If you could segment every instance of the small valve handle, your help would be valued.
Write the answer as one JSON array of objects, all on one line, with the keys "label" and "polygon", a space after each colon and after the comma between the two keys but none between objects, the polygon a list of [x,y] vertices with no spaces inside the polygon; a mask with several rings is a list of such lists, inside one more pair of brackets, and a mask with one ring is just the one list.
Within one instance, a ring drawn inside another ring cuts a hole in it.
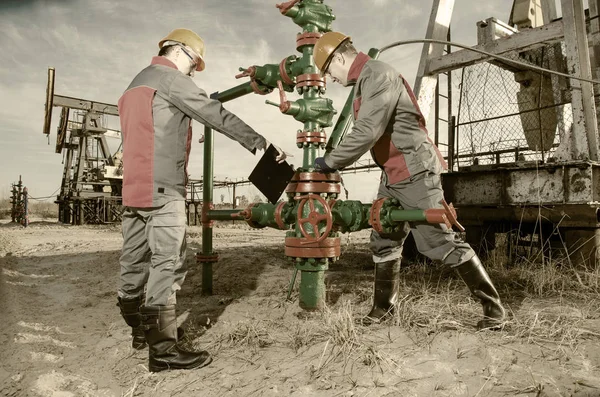
[{"label": "small valve handle", "polygon": [[281,80],[277,80],[277,85],[279,90],[280,102],[279,104],[268,100],[265,101],[265,103],[274,106],[279,107],[280,111],[283,113],[285,113],[290,109],[291,105],[289,101],[287,99]]},{"label": "small valve handle", "polygon": [[245,77],[251,77],[251,78],[255,75],[256,71],[255,67],[253,66],[250,67],[246,68],[241,67],[240,66],[239,71],[243,73],[241,73],[236,75],[235,78],[238,79]]},{"label": "small valve handle", "polygon": [[288,101],[284,90],[283,85],[281,80],[277,80],[277,85],[279,92],[280,102],[279,106],[281,113],[285,113],[290,109],[291,105],[292,104]]},{"label": "small valve handle", "polygon": [[265,100],[265,102],[266,104],[274,106],[279,108],[280,106],[280,104],[275,102],[273,102],[269,100]]},{"label": "small valve handle", "polygon": [[284,15],[296,4],[302,0],[290,0],[290,1],[279,4],[276,5],[276,9],[277,8],[280,10],[281,14],[285,14]]}]

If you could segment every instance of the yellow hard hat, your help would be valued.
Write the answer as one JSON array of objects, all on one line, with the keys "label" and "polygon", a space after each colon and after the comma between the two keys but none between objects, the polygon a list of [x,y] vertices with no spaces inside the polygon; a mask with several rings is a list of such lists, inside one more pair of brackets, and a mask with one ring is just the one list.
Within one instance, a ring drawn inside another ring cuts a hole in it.
[{"label": "yellow hard hat", "polygon": [[160,49],[166,41],[173,41],[178,42],[182,44],[191,48],[200,58],[200,60],[197,65],[196,70],[200,71],[204,70],[205,66],[204,58],[205,52],[205,46],[204,42],[201,37],[191,30],[182,28],[179,28],[172,31],[164,38],[158,43]]},{"label": "yellow hard hat", "polygon": [[318,39],[314,46],[313,53],[313,57],[316,65],[323,75],[326,72],[333,54],[339,47],[343,43],[348,40],[351,40],[351,37],[338,32],[327,32]]}]

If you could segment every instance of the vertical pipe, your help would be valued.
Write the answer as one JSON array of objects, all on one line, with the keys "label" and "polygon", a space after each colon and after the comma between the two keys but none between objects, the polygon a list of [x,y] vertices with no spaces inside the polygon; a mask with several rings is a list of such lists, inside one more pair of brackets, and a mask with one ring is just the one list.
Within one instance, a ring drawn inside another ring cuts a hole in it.
[{"label": "vertical pipe", "polygon": [[[232,208],[235,209],[236,209],[236,189],[237,183],[234,182],[233,185],[233,193]],[[232,224],[235,224],[235,220],[232,220]]]},{"label": "vertical pipe", "polygon": [[46,95],[45,111],[43,133],[48,136],[50,133],[53,103],[54,90],[55,74],[55,68],[48,68],[48,79]]},{"label": "vertical pipe", "polygon": [[233,185],[233,197],[232,208],[235,209],[236,209],[236,188],[237,184],[235,182]]},{"label": "vertical pipe", "polygon": [[12,189],[11,194],[12,192],[11,199],[11,218],[13,223],[15,222],[16,208],[16,191],[14,183],[12,185]]},{"label": "vertical pipe", "polygon": [[28,191],[26,187],[24,187],[23,190],[23,216],[22,223],[24,227],[28,227]]},{"label": "vertical pipe", "polygon": [[439,74],[436,77],[436,82],[434,98],[434,142],[436,146],[439,146],[439,121],[440,105],[440,101],[439,97],[440,93],[439,86]]},{"label": "vertical pipe", "polygon": [[[313,167],[314,161],[318,156],[319,148],[319,144],[309,144],[303,147],[303,168],[308,169]],[[305,73],[314,73],[318,72],[312,56],[313,52],[313,46],[306,46],[302,48],[303,56],[306,66],[303,71]],[[303,98],[310,102],[310,100],[318,98],[320,95],[317,87],[304,87]],[[318,131],[320,128],[319,122],[308,120],[304,122],[304,131]]]},{"label": "vertical pipe", "polygon": [[301,277],[299,291],[299,306],[303,309],[309,311],[321,310],[325,307],[326,291],[324,280],[325,280],[325,269],[318,268],[320,269],[312,271],[306,270],[301,271]]},{"label": "vertical pipe", "polygon": [[448,172],[452,172],[454,168],[455,150],[455,129],[456,117],[452,115],[449,122],[448,135]]},{"label": "vertical pipe", "polygon": [[[454,130],[455,120],[453,115],[452,78],[452,71],[448,71],[446,75],[447,85],[447,131],[448,153],[448,159],[452,158],[452,167],[449,165],[450,173],[453,169],[454,161]],[[451,27],[449,25],[447,35],[447,41],[450,42],[451,40]],[[451,45],[448,45],[446,50],[447,54],[451,54]]]},{"label": "vertical pipe", "polygon": [[309,145],[303,149],[305,149],[303,153],[303,168],[307,169],[313,167],[315,159],[316,159],[318,152],[318,146],[314,144],[307,144]]},{"label": "vertical pipe", "polygon": [[[209,256],[213,254],[213,248],[212,244],[213,232],[210,223],[206,223],[204,217],[205,212],[209,209],[213,199],[213,167],[214,163],[213,158],[214,153],[213,130],[209,127],[205,126],[204,133],[204,148],[203,171],[203,198],[202,237],[202,255]],[[202,295],[211,295],[213,291],[213,281],[212,262],[203,262],[202,273]]]}]

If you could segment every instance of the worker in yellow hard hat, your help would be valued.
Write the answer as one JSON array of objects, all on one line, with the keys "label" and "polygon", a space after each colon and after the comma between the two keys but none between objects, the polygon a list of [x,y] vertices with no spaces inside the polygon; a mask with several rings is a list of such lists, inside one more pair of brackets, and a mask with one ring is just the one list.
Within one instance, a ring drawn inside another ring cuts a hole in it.
[{"label": "worker in yellow hard hat", "polygon": [[[219,101],[209,98],[204,90],[200,89],[190,77],[205,68],[205,43],[195,32],[187,29],[175,29],[159,42],[159,55],[152,58],[152,62],[135,77],[118,102],[122,136],[122,152],[123,178],[122,197],[125,208],[122,216],[123,246],[120,261],[120,280],[118,288],[118,303],[126,323],[132,327],[132,346],[137,349],[149,346],[149,370],[155,372],[171,369],[189,369],[203,367],[212,361],[210,355],[204,351],[190,352],[178,347],[179,334],[176,322],[176,293],[180,289],[186,275],[186,187],[188,180],[187,168],[192,139],[192,119],[197,121],[237,141],[249,151],[266,150],[269,144],[265,138],[236,116],[225,109]],[[282,162],[287,154],[275,146],[277,153],[276,160]]]},{"label": "worker in yellow hard hat", "polygon": [[159,56],[167,56],[173,60],[178,66],[181,64],[181,71],[188,75],[193,75],[194,71],[203,71],[205,68],[204,54],[205,56],[205,44],[201,37],[194,32],[188,29],[179,28],[172,31],[158,43],[160,49]]},{"label": "worker in yellow hard hat", "polygon": [[[377,199],[387,198],[396,199],[405,210],[424,210],[432,208],[442,208],[441,203],[444,197],[440,175],[447,166],[438,149],[428,136],[424,118],[411,88],[405,79],[391,66],[356,50],[349,36],[338,32],[329,32],[322,35],[314,45],[313,54],[314,62],[323,75],[345,86],[354,85],[353,111],[354,123],[352,130],[335,149],[315,159],[315,169],[325,172],[332,172],[350,165],[368,151],[383,171]],[[403,244],[408,234],[412,232],[418,250],[426,256],[454,268],[469,287],[473,295],[482,302],[484,318],[478,323],[478,328],[489,328],[498,329],[503,323],[506,314],[497,291],[478,257],[470,245],[463,241],[445,224],[431,224],[424,222],[406,222],[401,232],[385,235],[372,231],[370,246],[375,264],[375,277],[373,307],[364,319],[364,323],[378,322],[393,311],[399,292],[399,273]]]}]

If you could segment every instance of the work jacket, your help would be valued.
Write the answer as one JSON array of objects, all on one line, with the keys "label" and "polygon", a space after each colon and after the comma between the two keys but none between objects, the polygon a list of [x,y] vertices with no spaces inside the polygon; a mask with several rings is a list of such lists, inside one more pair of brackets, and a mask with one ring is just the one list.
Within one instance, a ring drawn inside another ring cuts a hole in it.
[{"label": "work jacket", "polygon": [[439,173],[448,167],[438,149],[428,136],[424,120],[413,92],[406,80],[390,66],[383,62],[371,59],[367,54],[360,53],[351,66],[348,76],[348,83],[355,83],[353,103],[354,119],[353,128],[336,148],[323,157],[329,167],[340,169],[353,163],[369,150],[374,160],[382,170],[382,182],[388,185],[392,185],[424,171]]},{"label": "work jacket", "polygon": [[123,205],[133,207],[158,207],[175,200],[186,200],[187,169],[192,137],[192,119],[212,128],[237,141],[244,147],[252,152],[265,147],[265,139],[236,116],[224,109],[219,101],[208,98],[205,91],[196,86],[192,79],[179,71],[175,65],[165,57],[157,56],[152,59],[151,65],[142,70],[133,80],[118,102],[123,144]]}]

